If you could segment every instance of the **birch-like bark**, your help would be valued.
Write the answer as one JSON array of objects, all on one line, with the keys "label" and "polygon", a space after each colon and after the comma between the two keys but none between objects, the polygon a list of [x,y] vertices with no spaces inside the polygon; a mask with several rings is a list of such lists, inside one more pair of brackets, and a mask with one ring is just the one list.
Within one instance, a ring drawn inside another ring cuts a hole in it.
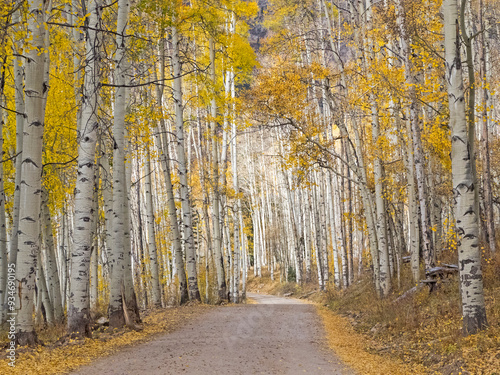
[{"label": "birch-like bark", "polygon": [[[306,274],[306,282],[311,282],[312,258],[312,239],[311,228],[309,206],[307,202],[307,197],[304,201],[304,207],[303,212],[304,220],[304,234],[305,252]],[[308,197],[308,192],[306,191],[303,193]]]},{"label": "birch-like bark", "polygon": [[74,226],[73,247],[71,257],[71,272],[70,291],[68,301],[68,331],[74,335],[91,337],[90,320],[90,297],[89,292],[91,251],[93,243],[94,198],[95,160],[98,125],[97,113],[99,78],[99,38],[96,31],[100,26],[100,9],[96,0],[89,0],[87,6],[89,13],[88,23],[89,27],[86,31],[86,57],[85,74],[82,101],[82,123],[78,136],[78,167],[75,191],[75,203]]},{"label": "birch-like bark", "polygon": [[[342,287],[347,289],[348,285],[348,278],[347,253],[345,237],[345,225],[343,213],[344,211],[344,189],[342,189],[343,183],[343,177],[336,177],[336,189],[337,193],[334,198],[337,215],[336,232],[336,240],[339,245],[341,266],[342,276]],[[340,170],[344,169],[340,166]]]},{"label": "birch-like bark", "polygon": [[475,188],[472,165],[473,161],[468,137],[462,71],[462,64],[460,54],[460,39],[457,0],[444,0],[443,5],[445,44],[446,78],[448,90],[452,149],[452,180],[455,205],[456,228],[458,239],[458,251],[463,321],[463,331],[465,335],[473,334],[483,329],[487,326],[479,245],[479,220],[475,207]]},{"label": "birch-like bark", "polygon": [[329,269],[328,244],[327,227],[326,229],[327,222],[326,218],[327,210],[325,202],[324,191],[324,172],[323,171],[316,173],[316,177],[318,192],[318,210],[320,221],[321,241],[322,245],[321,249],[321,253],[323,269],[323,281],[326,289],[329,281]]},{"label": "birch-like bark", "polygon": [[61,288],[62,305],[66,307],[67,297],[67,293],[66,295],[69,274],[68,273],[69,269],[68,267],[69,261],[68,256],[69,258],[68,239],[68,224],[67,226],[68,217],[66,205],[63,207],[61,221],[62,221],[61,226],[59,242],[59,252],[60,256],[59,263],[60,274]]},{"label": "birch-like bark", "polygon": [[44,187],[42,187],[42,202],[41,211],[42,218],[41,222],[42,228],[42,237],[44,242],[46,265],[46,271],[47,289],[54,312],[54,321],[58,323],[62,322],[64,318],[64,311],[62,303],[61,289],[55,252],[56,252],[52,229],[52,222],[48,205],[48,193]]},{"label": "birch-like bark", "polygon": [[[124,257],[123,268],[124,271],[123,296],[126,308],[126,313],[124,310],[125,324],[132,328],[136,329],[137,327],[134,323],[140,323],[140,313],[135,291],[134,274],[134,267],[140,268],[137,265],[132,263],[133,261],[137,262],[138,257],[131,243],[137,239],[132,238],[132,229],[133,227],[131,211],[131,200],[132,172],[132,160],[129,161],[125,160],[125,183],[127,195],[126,196],[126,204],[123,206],[125,211],[125,234],[124,238],[125,248],[124,248],[126,256]],[[130,142],[127,142],[126,150],[130,150],[131,148]],[[126,127],[125,129],[125,139],[129,140]]]},{"label": "birch-like bark", "polygon": [[[410,232],[409,230],[410,240],[411,265],[413,280],[418,285],[420,278],[420,238],[419,231],[418,208],[415,185],[414,161],[414,157],[411,146],[408,154],[408,189],[409,211],[409,218]],[[410,133],[410,124],[407,124],[409,135]],[[412,145],[412,141],[409,137],[409,144]]]},{"label": "birch-like bark", "polygon": [[[130,193],[131,195],[131,184],[127,189],[130,201],[129,212],[131,218],[130,225],[131,240],[134,245],[135,243],[132,259],[135,257],[137,265],[134,269],[135,273],[135,280],[138,280],[139,284],[139,294],[143,304],[144,308],[149,305],[148,300],[148,292],[147,287],[148,283],[145,279],[147,265],[145,251],[148,246],[147,241],[144,237],[144,230],[142,215],[141,179],[140,174],[139,156],[136,159],[136,175],[137,181],[135,185],[135,195],[137,210],[134,212],[130,212],[132,203]],[[135,224],[135,235],[133,235],[134,229]],[[134,218],[132,214],[136,214]],[[129,167],[131,173],[131,167]]]},{"label": "birch-like bark", "polygon": [[242,301],[246,299],[246,287],[248,268],[249,263],[248,258],[248,253],[247,238],[244,231],[244,226],[242,210],[240,209],[239,221],[241,230],[241,243],[242,255],[241,260],[242,276],[241,297]]},{"label": "birch-like bark", "polygon": [[118,0],[117,30],[115,64],[116,83],[113,130],[114,146],[113,161],[113,228],[111,252],[112,270],[110,288],[110,297],[108,311],[110,327],[120,327],[126,325],[134,325],[139,319],[134,289],[133,290],[130,247],[130,236],[129,227],[130,223],[126,166],[125,157],[126,153],[125,128],[125,115],[127,103],[127,63],[126,48],[127,40],[126,36],[130,4],[128,0]]},{"label": "birch-like bark", "polygon": [[[301,193],[299,189],[295,189],[293,193],[295,205],[292,211],[294,215],[295,226],[296,246],[295,252],[296,264],[296,280],[299,284],[303,283],[304,277],[303,273],[304,243],[304,235],[302,217],[302,209],[303,205]],[[271,207],[269,207],[269,211],[272,212]]]},{"label": "birch-like bark", "polygon": [[[18,239],[19,218],[21,173],[23,141],[23,131],[26,118],[25,111],[25,105],[23,88],[24,84],[24,69],[22,65],[22,60],[20,54],[20,41],[16,39],[13,45],[14,52],[16,56],[13,61],[14,67],[15,105],[16,111],[16,142],[15,177],[15,185],[14,198],[12,212],[12,218],[11,241],[9,245],[9,263],[15,264],[17,259]],[[13,24],[18,24],[20,21],[20,9],[14,13],[12,20]]]},{"label": "birch-like bark", "polygon": [[[346,177],[347,202],[348,210],[347,227],[348,237],[347,235],[348,243],[348,253],[349,257],[348,262],[348,277],[349,285],[352,285],[354,281],[354,265],[353,242],[353,197],[352,190],[351,173],[350,168],[346,168]],[[347,147],[345,147],[345,155],[347,162],[349,159],[349,154],[347,151]]]},{"label": "birch-like bark", "polygon": [[317,266],[318,278],[318,282],[320,290],[325,290],[325,285],[323,277],[324,274],[323,269],[323,265],[321,253],[321,235],[318,210],[313,208],[318,206],[317,205],[318,200],[317,199],[316,186],[312,186],[312,193],[309,197],[309,204],[311,215],[311,223],[313,228],[312,233],[315,233],[314,240],[314,246]]},{"label": "birch-like bark", "polygon": [[99,158],[101,181],[101,187],[105,220],[105,232],[104,239],[105,237],[106,259],[108,260],[107,265],[111,275],[112,263],[110,263],[111,258],[112,238],[112,229],[113,207],[112,174],[109,154],[113,152],[107,148],[103,151]]},{"label": "birch-like bark", "polygon": [[[217,105],[215,95],[213,91],[211,102],[211,112],[212,144],[212,199],[213,245],[215,262],[217,275],[218,293],[219,301],[227,300],[227,295],[222,247],[220,221],[220,206],[219,179],[218,143],[219,133],[219,125],[217,119]],[[213,86],[213,90],[215,90],[216,79],[215,74],[215,49],[212,37],[209,41],[210,51],[210,69],[211,79]]]},{"label": "birch-like bark", "polygon": [[[209,259],[212,259],[211,254],[212,239],[209,209],[209,205],[210,205],[206,179],[206,167],[207,163],[204,145],[202,141],[202,133],[200,109],[197,107],[197,133],[194,144],[198,160],[202,167],[198,168],[199,176],[203,199],[203,205],[202,209],[205,228],[206,245],[205,256],[205,268],[206,276],[205,274],[206,290],[206,301],[209,301],[209,292],[210,264]],[[196,86],[196,93],[198,93],[198,86]]]},{"label": "birch-like bark", "polygon": [[[233,187],[235,194],[235,199],[233,211],[234,241],[234,255],[233,278],[233,293],[232,295],[234,304],[239,302],[240,266],[240,218],[242,209],[241,206],[241,201],[239,193],[238,167],[237,150],[237,129],[236,122],[233,118],[231,122],[231,162],[233,182]],[[235,95],[234,74],[231,74],[231,95],[234,100]],[[234,114],[234,104],[233,106],[233,116]]]},{"label": "birch-like bark", "polygon": [[[410,157],[410,167],[412,163],[416,172],[418,198],[420,210],[421,227],[423,244],[423,255],[426,272],[434,266],[434,249],[430,224],[430,220],[428,206],[428,201],[424,167],[425,159],[423,153],[420,124],[418,112],[418,105],[416,93],[416,81],[411,59],[410,60],[411,53],[410,48],[411,42],[406,25],[405,12],[401,0],[397,0],[396,9],[397,22],[400,32],[401,39],[400,40],[405,68],[405,80],[409,86],[408,88],[410,99],[410,113],[411,141],[413,148]],[[417,257],[416,253],[412,252],[412,271],[414,279],[418,276],[419,270],[417,270]],[[416,244],[412,243],[414,251],[418,251],[415,247]],[[409,175],[410,179],[412,176],[413,169]]]},{"label": "birch-like bark", "polygon": [[[6,319],[7,306],[2,304],[7,295],[6,291],[8,266],[7,237],[5,213],[5,201],[4,178],[4,174],[3,162],[0,163],[0,326]],[[3,129],[5,124],[3,108],[4,104],[2,99],[4,87],[0,87],[0,160],[4,159],[4,147]],[[1,74],[4,75],[4,68],[3,66]],[[2,85],[4,81],[2,80]]]},{"label": "birch-like bark", "polygon": [[[476,215],[480,218],[479,199],[479,186],[477,177],[476,158],[475,109],[476,84],[475,80],[474,63],[474,58],[472,40],[470,36],[472,32],[471,28],[470,17],[466,27],[466,5],[469,14],[471,14],[471,1],[461,0],[459,3],[459,12],[460,36],[462,44],[465,48],[465,54],[467,73],[468,77],[467,98],[466,114],[469,149],[471,160],[471,169],[475,186],[478,187],[474,190],[475,198],[475,205]],[[485,234],[481,225],[479,225],[480,238]]]},{"label": "birch-like bark", "polygon": [[284,184],[284,188],[287,197],[286,202],[288,203],[286,207],[289,217],[289,222],[290,230],[287,239],[289,237],[295,261],[294,266],[296,274],[296,282],[301,285],[302,282],[302,261],[300,252],[301,248],[301,238],[302,234],[300,230],[300,225],[298,225],[298,217],[294,195],[292,192],[292,176],[290,170],[286,171],[284,170],[285,166],[283,164],[282,168]]},{"label": "birch-like bark", "polygon": [[[381,158],[377,154],[374,161],[375,191],[376,217],[376,224],[379,249],[380,273],[380,288],[383,296],[387,296],[391,290],[390,275],[389,254],[387,240],[387,223],[385,203],[382,180],[383,182],[383,170]],[[372,133],[373,141],[376,145],[379,139],[380,134],[379,123],[378,107],[373,98],[371,107],[372,113]]]},{"label": "birch-like bark", "polygon": [[[180,299],[180,304],[187,302],[189,298],[187,286],[187,280],[184,266],[184,262],[182,250],[181,237],[177,215],[177,211],[175,203],[174,192],[171,176],[168,141],[165,132],[165,120],[161,114],[159,124],[155,129],[155,135],[156,143],[159,153],[164,176],[167,199],[168,212],[172,236],[172,242],[175,271],[179,285]],[[162,81],[165,79],[165,61],[164,38],[160,38],[160,77]],[[163,108],[163,90],[159,84],[156,91],[157,104],[160,109]]]},{"label": "birch-like bark", "polygon": [[[359,169],[355,167],[360,182],[359,186],[364,208],[366,221],[369,237],[370,250],[372,258],[374,282],[377,293],[380,293],[380,273],[377,230],[376,229],[376,217],[374,207],[373,196],[371,192],[368,188],[368,184],[367,171],[365,165],[359,132],[355,122],[353,125],[354,138],[356,151],[356,155],[359,165]],[[347,134],[345,127],[340,128],[344,134]]]},{"label": "birch-like bark", "polygon": [[23,149],[21,170],[18,242],[16,273],[16,278],[18,282],[19,303],[20,307],[17,316],[17,333],[16,338],[19,345],[33,345],[37,340],[33,319],[33,300],[35,285],[36,264],[40,249],[40,227],[41,181],[43,135],[45,110],[44,105],[48,87],[44,82],[44,50],[49,47],[45,45],[45,2],[41,0],[30,0],[28,4],[27,23],[28,35],[31,40],[31,47],[27,55],[25,70],[26,74],[25,87],[26,119],[23,132]]},{"label": "birch-like bark", "polygon": [[338,252],[336,230],[335,219],[334,202],[334,198],[333,177],[330,171],[327,178],[327,188],[328,210],[328,217],[330,224],[330,236],[332,244],[333,251],[334,277],[334,285],[339,288],[340,285],[340,269],[338,259]]},{"label": "birch-like bark", "polygon": [[[489,81],[487,71],[487,51],[488,45],[484,31],[479,35],[480,41],[480,45],[479,49],[480,55],[480,76],[482,81],[481,100],[481,106],[482,110],[479,118],[481,126],[481,145],[480,150],[483,163],[483,196],[486,225],[486,229],[489,248],[492,253],[496,253],[496,242],[494,216],[493,207],[492,184],[489,139],[489,130],[490,120],[488,110],[490,103],[490,93],[488,87]],[[485,30],[486,24],[483,19],[483,0],[479,0],[479,21],[481,30]]]},{"label": "birch-like bark", "polygon": [[[86,35],[81,31],[83,30],[78,26],[85,15],[83,8],[85,7],[88,14],[91,3],[85,4],[85,0],[71,0],[66,3],[68,21],[71,26],[72,40],[75,45],[79,45],[86,39]],[[77,110],[76,127],[78,132],[81,130],[82,122],[82,112],[83,108],[80,106]],[[81,66],[81,53],[73,53],[73,66],[77,67]],[[75,82],[81,82],[81,71],[79,68],[75,73]],[[74,86],[74,93],[75,97],[79,97],[80,95],[78,84]],[[102,0],[94,0],[98,3]],[[98,30],[92,30],[95,32]]]},{"label": "birch-like bark", "polygon": [[38,319],[39,316],[42,315],[42,304],[43,306],[43,310],[47,324],[50,325],[54,325],[55,321],[54,316],[54,310],[50,300],[47,286],[46,281],[45,273],[43,267],[43,263],[41,255],[37,261],[37,278],[36,283],[38,291],[37,296],[37,308],[35,312],[35,315],[38,323],[42,323]]},{"label": "birch-like bark", "polygon": [[414,163],[416,174],[418,197],[420,212],[422,237],[423,243],[423,257],[426,274],[434,265],[434,250],[432,240],[432,232],[430,228],[430,219],[429,215],[427,190],[424,165],[425,159],[422,149],[421,133],[420,126],[418,119],[418,114],[415,107],[410,109],[410,122],[412,130],[412,141],[413,147]]},{"label": "birch-like bark", "polygon": [[101,144],[101,140],[99,136],[96,154],[97,152],[96,163],[94,167],[94,180],[93,203],[93,228],[92,226],[93,239],[91,252],[90,269],[90,305],[91,309],[95,309],[97,306],[99,290],[98,292],[99,257],[98,259],[99,251],[99,239],[100,226],[99,197],[100,167],[102,157]]},{"label": "birch-like bark", "polygon": [[172,39],[173,51],[172,55],[173,73],[174,84],[173,91],[175,110],[175,126],[177,141],[177,151],[180,191],[183,230],[186,255],[186,264],[188,279],[188,285],[189,299],[193,301],[201,299],[198,286],[198,281],[196,263],[196,252],[193,233],[192,216],[189,193],[188,178],[188,168],[186,160],[184,133],[183,107],[182,94],[182,70],[179,52],[179,42],[177,27],[172,27]]},{"label": "birch-like bark", "polygon": [[161,288],[159,274],[158,257],[157,252],[155,230],[154,223],[155,225],[155,219],[152,195],[152,187],[151,178],[152,172],[150,159],[151,157],[148,149],[145,162],[146,175],[145,182],[146,206],[146,218],[148,237],[149,264],[151,276],[152,297],[152,301],[155,306],[161,306]]}]

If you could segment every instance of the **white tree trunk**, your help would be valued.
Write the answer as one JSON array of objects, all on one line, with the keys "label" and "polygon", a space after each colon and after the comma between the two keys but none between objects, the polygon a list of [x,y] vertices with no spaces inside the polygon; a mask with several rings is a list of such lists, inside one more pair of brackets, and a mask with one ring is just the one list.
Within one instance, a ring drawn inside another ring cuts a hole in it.
[{"label": "white tree trunk", "polygon": [[[177,276],[180,294],[180,304],[184,304],[189,298],[188,294],[186,274],[184,268],[184,263],[182,251],[181,236],[177,216],[177,212],[171,176],[168,141],[165,132],[165,121],[161,115],[159,126],[155,127],[155,134],[156,144],[160,155],[160,159],[163,171],[167,196],[168,213],[172,235],[173,261],[173,277]],[[160,54],[160,79],[165,80],[165,62],[164,37],[159,42]],[[157,105],[163,109],[163,90],[158,84],[156,94]]]},{"label": "white tree trunk", "polygon": [[[212,208],[213,240],[213,246],[215,263],[217,275],[218,293],[218,298],[222,301],[227,299],[227,295],[222,247],[221,231],[220,224],[220,204],[219,181],[219,156],[218,152],[219,134],[219,125],[217,119],[217,105],[215,96],[215,92],[212,92],[211,107],[212,147]],[[212,37],[209,42],[210,48],[211,79],[215,88],[215,49]]]},{"label": "white tree trunk", "polygon": [[[482,110],[479,119],[481,126],[481,145],[480,150],[483,163],[483,197],[489,248],[492,253],[496,253],[496,242],[492,186],[489,138],[489,130],[491,119],[489,116],[490,100],[490,95],[489,86],[490,81],[487,72],[487,53],[489,46],[484,31],[480,36],[480,75],[482,80],[481,101]],[[488,22],[484,22],[483,17],[483,1],[479,0],[479,15],[480,27],[483,31],[488,25]]]},{"label": "white tree trunk", "polygon": [[146,217],[148,237],[149,264],[151,275],[152,299],[154,305],[158,307],[161,306],[161,288],[159,276],[158,256],[157,252],[155,230],[155,219],[152,195],[153,195],[152,188],[151,177],[152,173],[149,150],[148,149],[145,162],[146,175],[145,182],[146,206]]},{"label": "white tree trunk", "polygon": [[[4,178],[4,174],[3,162],[0,163],[0,326],[6,319],[7,306],[3,304],[4,300],[7,295],[6,291],[8,266],[7,237],[5,211],[5,201]],[[0,87],[0,159],[4,160],[4,140],[3,136],[4,120],[4,113],[3,108],[4,104],[2,99],[3,95],[3,87]]]},{"label": "white tree trunk", "polygon": [[[11,240],[9,248],[9,263],[15,264],[17,259],[19,219],[21,171],[23,142],[23,132],[25,120],[24,116],[25,112],[25,105],[23,89],[24,84],[23,81],[24,71],[20,54],[20,41],[14,42],[14,53],[19,54],[14,59],[14,72],[15,94],[16,122],[16,148],[15,171],[16,169],[14,199],[12,213],[12,219]],[[20,9],[13,14],[12,21],[15,24],[20,21]]]},{"label": "white tree trunk", "polygon": [[90,298],[89,294],[91,250],[93,243],[95,158],[98,124],[97,114],[99,75],[99,39],[95,29],[99,29],[100,23],[99,6],[95,0],[89,0],[87,6],[89,13],[89,27],[86,37],[86,57],[85,74],[82,101],[82,125],[78,135],[78,168],[75,192],[75,203],[73,249],[71,255],[71,272],[70,291],[68,301],[68,331],[77,335],[91,337],[90,322]]},{"label": "white tree trunk", "polygon": [[42,323],[40,319],[42,314],[42,304],[44,309],[46,321],[48,325],[54,325],[55,321],[54,316],[54,311],[49,296],[44,269],[43,268],[43,263],[41,255],[37,261],[37,278],[36,282],[38,291],[37,296],[37,308],[35,312],[37,323]]},{"label": "white tree trunk", "polygon": [[20,192],[21,198],[19,210],[18,248],[16,276],[18,287],[20,309],[17,316],[17,338],[19,345],[33,345],[36,341],[33,318],[33,301],[35,282],[36,265],[40,247],[40,219],[42,152],[45,109],[44,102],[48,88],[44,83],[44,55],[42,51],[49,47],[45,45],[45,28],[44,23],[45,5],[42,0],[31,0],[28,4],[28,34],[31,39],[31,48],[27,54],[25,71],[26,75],[25,87],[26,119],[23,132],[23,147]]},{"label": "white tree trunk", "polygon": [[45,245],[46,271],[47,288],[51,303],[54,310],[54,321],[58,323],[62,322],[64,318],[64,311],[62,301],[60,282],[55,252],[56,252],[52,229],[51,218],[48,205],[48,193],[44,187],[42,187],[42,202],[41,211],[42,219],[41,223],[42,227],[42,236]]},{"label": "white tree trunk", "polygon": [[334,201],[334,197],[335,191],[333,187],[333,177],[330,171],[328,175],[327,186],[328,212],[328,218],[330,225],[330,236],[333,250],[334,276],[334,284],[336,287],[340,287],[340,269],[338,259],[338,252],[336,231],[335,218]]},{"label": "white tree trunk", "polygon": [[[381,159],[379,155],[375,155],[374,164],[375,192],[376,216],[376,222],[380,267],[379,275],[380,279],[380,288],[383,296],[387,296],[391,290],[389,258],[387,239],[387,222],[383,186],[383,168]],[[380,135],[379,122],[378,107],[374,99],[372,99],[372,130],[373,142],[377,144]]]},{"label": "white tree trunk", "polygon": [[126,164],[125,115],[127,104],[127,62],[126,49],[127,40],[125,36],[128,27],[129,5],[129,0],[119,0],[118,5],[117,32],[117,49],[115,57],[115,81],[117,85],[115,92],[115,99],[113,133],[115,144],[113,159],[113,219],[112,223],[113,229],[111,253],[112,268],[110,288],[110,296],[108,312],[110,327],[120,327],[126,325],[132,325],[139,320],[137,304],[133,287],[132,278],[130,243],[130,222]]},{"label": "white tree trunk", "polygon": [[320,290],[325,290],[325,286],[323,276],[324,275],[323,268],[321,252],[322,245],[318,210],[316,209],[318,203],[316,189],[317,189],[316,185],[311,187],[312,192],[309,196],[309,204],[311,215],[311,222],[313,230],[310,232],[314,233],[314,247],[316,259],[317,268],[318,276],[318,283]]},{"label": "white tree trunk", "polygon": [[460,55],[460,39],[458,23],[457,0],[444,0],[443,4],[445,43],[446,77],[448,90],[452,147],[452,179],[455,204],[456,228],[458,239],[458,249],[460,276],[463,322],[463,328],[465,335],[473,334],[487,326],[479,245],[479,219],[475,210],[475,189],[473,171],[467,129],[462,71],[462,65]]},{"label": "white tree trunk", "polygon": [[[303,211],[304,233],[305,260],[306,266],[306,277],[305,275],[306,282],[311,282],[312,262],[312,239],[310,217],[308,199],[309,198],[304,198]],[[308,197],[308,191],[304,189],[304,196]]]},{"label": "white tree trunk", "polygon": [[177,153],[180,188],[181,207],[184,238],[186,257],[186,265],[188,277],[188,291],[190,300],[200,300],[196,263],[196,251],[194,243],[192,220],[188,181],[188,168],[186,160],[184,133],[183,106],[182,97],[182,80],[181,76],[182,72],[179,50],[179,42],[177,28],[172,26],[172,39],[173,49],[172,60],[173,68],[174,88],[173,92],[175,109],[175,125],[177,141]]},{"label": "white tree trunk", "polygon": [[409,137],[408,144],[412,146],[408,154],[408,194],[409,204],[410,228],[411,266],[414,280],[416,283],[420,279],[419,258],[420,245],[419,234],[414,232],[418,227],[418,209],[415,203],[417,199],[415,195],[416,190],[414,182],[416,170],[418,194],[418,198],[420,206],[421,226],[424,249],[424,258],[426,271],[433,266],[433,260],[434,256],[429,223],[424,171],[424,157],[422,152],[422,148],[420,126],[418,115],[418,106],[415,85],[416,80],[413,71],[412,62],[410,58],[411,51],[410,50],[411,40],[408,34],[406,23],[405,9],[401,0],[398,0],[396,4],[396,19],[400,32],[400,41],[404,64],[405,72],[405,79],[409,86],[410,105],[409,112],[410,123],[408,131]]},{"label": "white tree trunk", "polygon": [[325,181],[324,170],[320,171],[322,172],[317,173],[316,178],[318,186],[319,196],[318,208],[320,216],[321,228],[322,244],[322,253],[323,273],[323,277],[325,288],[328,286],[330,273],[329,262],[329,257],[328,255],[329,251],[327,223],[327,219],[328,209],[325,200]]},{"label": "white tree trunk", "polygon": [[[241,205],[241,200],[239,194],[238,168],[237,159],[237,132],[236,121],[233,119],[231,123],[231,162],[233,182],[233,187],[235,194],[235,200],[233,209],[234,243],[234,254],[233,279],[233,289],[232,298],[234,303],[238,303],[240,299],[239,295],[240,273],[240,227]],[[231,87],[232,97],[234,97],[234,76],[232,73],[231,78]]]},{"label": "white tree trunk", "polygon": [[95,310],[97,306],[99,290],[98,289],[99,259],[100,227],[99,194],[100,171],[100,167],[102,155],[101,148],[101,139],[98,139],[98,143],[96,163],[94,166],[94,181],[93,204],[93,227],[92,225],[93,240],[91,252],[90,269],[90,308]]}]

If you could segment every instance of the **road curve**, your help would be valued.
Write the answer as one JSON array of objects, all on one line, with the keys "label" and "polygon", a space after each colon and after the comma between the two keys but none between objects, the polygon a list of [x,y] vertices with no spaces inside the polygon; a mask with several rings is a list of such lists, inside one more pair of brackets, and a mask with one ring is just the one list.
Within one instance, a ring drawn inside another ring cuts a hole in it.
[{"label": "road curve", "polygon": [[71,374],[76,375],[136,375],[140,374],[155,375],[176,375],[180,374],[201,375],[215,375],[286,374],[292,375],[305,374],[324,375],[329,374],[354,374],[352,370],[347,369],[326,345],[324,330],[313,306],[294,299],[248,293],[248,297],[252,298],[258,304],[248,304],[214,309],[188,322],[181,328],[176,331],[156,338],[149,342],[126,348],[110,356],[102,358]]}]

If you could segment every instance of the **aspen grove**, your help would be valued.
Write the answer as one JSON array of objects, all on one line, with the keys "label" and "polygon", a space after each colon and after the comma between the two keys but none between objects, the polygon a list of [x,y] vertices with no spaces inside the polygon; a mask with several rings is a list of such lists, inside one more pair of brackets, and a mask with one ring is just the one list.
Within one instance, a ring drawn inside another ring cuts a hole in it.
[{"label": "aspen grove", "polygon": [[[269,275],[272,280],[316,285],[318,291],[346,290],[365,277],[381,300],[425,289],[433,293],[448,275],[459,290],[463,335],[474,334],[488,327],[482,267],[497,253],[500,218],[499,87],[500,67],[500,3],[493,0],[206,0],[0,0],[0,318],[4,329],[10,312],[16,312],[18,345],[37,345],[37,327],[62,325],[70,337],[91,337],[96,316],[107,315],[110,327],[140,329],[144,310],[201,301],[210,304],[245,302],[248,279]],[[15,268],[15,283],[9,284],[9,273]]]}]

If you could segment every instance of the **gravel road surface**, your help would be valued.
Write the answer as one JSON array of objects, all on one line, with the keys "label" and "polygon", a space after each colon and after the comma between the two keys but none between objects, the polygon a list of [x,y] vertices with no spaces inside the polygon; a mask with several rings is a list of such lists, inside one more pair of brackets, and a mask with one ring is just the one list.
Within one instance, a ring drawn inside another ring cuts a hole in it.
[{"label": "gravel road surface", "polygon": [[155,338],[151,341],[123,349],[113,355],[101,358],[71,374],[75,375],[161,375],[179,375],[184,374],[201,375],[300,374],[355,374],[343,365],[331,350],[327,348],[324,330],[314,306],[295,299],[248,293],[248,297],[254,300],[256,304],[223,307],[214,309],[188,322],[178,330]]}]

